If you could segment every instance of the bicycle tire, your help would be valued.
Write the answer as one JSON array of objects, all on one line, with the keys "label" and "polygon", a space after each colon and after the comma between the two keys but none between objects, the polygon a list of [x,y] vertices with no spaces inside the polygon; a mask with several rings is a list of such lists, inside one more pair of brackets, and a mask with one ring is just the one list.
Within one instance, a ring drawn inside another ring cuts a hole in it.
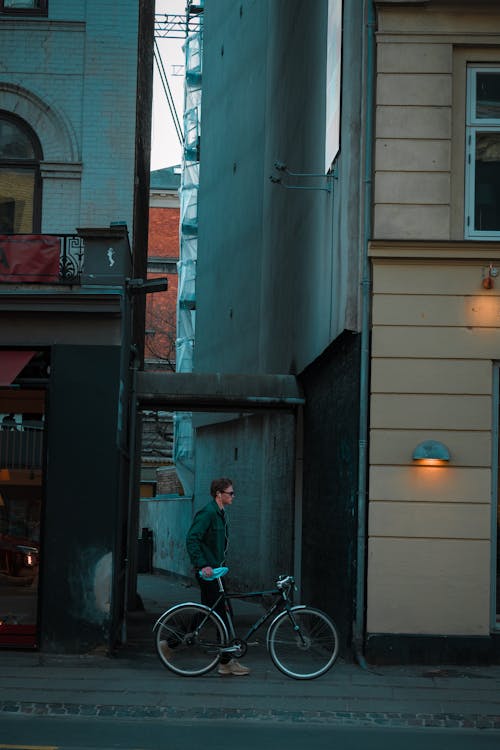
[{"label": "bicycle tire", "polygon": [[225,625],[219,616],[204,605],[193,603],[186,603],[175,606],[164,613],[156,622],[154,637],[156,651],[163,665],[176,674],[183,676],[199,676],[208,672],[216,666],[220,659],[220,647],[227,642],[227,633]]},{"label": "bicycle tire", "polygon": [[296,679],[314,679],[326,673],[334,664],[338,656],[339,644],[338,634],[334,622],[323,612],[314,608],[297,605],[289,610],[285,610],[274,619],[268,630],[267,643],[271,658],[276,667],[287,676]]}]

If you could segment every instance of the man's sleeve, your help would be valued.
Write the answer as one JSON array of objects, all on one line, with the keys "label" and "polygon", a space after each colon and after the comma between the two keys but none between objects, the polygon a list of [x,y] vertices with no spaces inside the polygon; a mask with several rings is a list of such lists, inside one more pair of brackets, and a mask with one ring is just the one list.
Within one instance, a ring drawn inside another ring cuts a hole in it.
[{"label": "man's sleeve", "polygon": [[204,556],[201,546],[203,539],[210,524],[210,517],[208,513],[201,510],[195,516],[186,537],[186,548],[192,564],[196,568],[203,568],[208,564]]}]

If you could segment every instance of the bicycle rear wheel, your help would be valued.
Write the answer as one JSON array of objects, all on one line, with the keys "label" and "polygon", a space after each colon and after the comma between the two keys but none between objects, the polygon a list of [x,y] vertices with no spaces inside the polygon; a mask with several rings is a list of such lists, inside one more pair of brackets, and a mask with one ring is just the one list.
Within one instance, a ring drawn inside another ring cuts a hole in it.
[{"label": "bicycle rear wheel", "polygon": [[155,626],[155,646],[158,656],[165,667],[182,676],[198,676],[206,673],[216,666],[220,658],[220,648],[227,640],[225,625],[217,614],[210,612],[209,608],[202,605],[188,603],[175,606],[162,615]]},{"label": "bicycle rear wheel", "polygon": [[329,617],[321,611],[308,607],[297,606],[284,611],[271,623],[268,633],[268,647],[271,658],[276,667],[286,675],[295,679],[311,679],[319,677],[328,671],[334,664],[338,654],[339,642],[335,625]]}]

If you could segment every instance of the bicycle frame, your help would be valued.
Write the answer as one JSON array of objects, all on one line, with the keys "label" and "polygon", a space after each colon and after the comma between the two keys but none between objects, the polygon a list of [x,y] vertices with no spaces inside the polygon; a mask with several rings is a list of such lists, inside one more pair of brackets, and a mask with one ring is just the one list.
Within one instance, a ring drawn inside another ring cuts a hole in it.
[{"label": "bicycle frame", "polygon": [[[270,590],[246,592],[242,593],[234,592],[226,592],[220,577],[217,581],[220,593],[216,601],[210,609],[210,613],[220,616],[216,609],[221,602],[230,601],[234,599],[248,599],[265,596],[274,596],[274,600],[268,609],[250,627],[243,638],[241,640],[246,643],[252,636],[265,622],[269,620],[276,611],[283,605],[283,609],[289,612],[293,606],[288,596],[288,592],[282,589],[275,588]],[[224,623],[228,630],[229,640],[236,640],[237,636],[230,610],[226,607],[226,615],[227,623]],[[221,652],[229,653],[238,649],[233,646],[229,646],[221,649]]]},{"label": "bicycle frame", "polygon": [[[183,676],[200,676],[214,668],[222,655],[237,659],[245,655],[248,647],[259,643],[250,641],[254,633],[267,623],[266,647],[275,666],[287,676],[297,679],[312,679],[322,675],[332,667],[338,655],[339,640],[335,625],[327,615],[319,610],[302,604],[293,604],[292,597],[293,576],[280,576],[273,589],[244,592],[226,592],[217,572],[214,577],[217,581],[218,593],[212,606],[191,602],[183,602],[172,607],[159,617],[154,627],[156,649],[164,666]],[[243,638],[237,637],[230,602],[237,599],[255,599],[271,596],[271,602],[250,626]],[[226,611],[221,615],[217,612],[223,605]]]}]

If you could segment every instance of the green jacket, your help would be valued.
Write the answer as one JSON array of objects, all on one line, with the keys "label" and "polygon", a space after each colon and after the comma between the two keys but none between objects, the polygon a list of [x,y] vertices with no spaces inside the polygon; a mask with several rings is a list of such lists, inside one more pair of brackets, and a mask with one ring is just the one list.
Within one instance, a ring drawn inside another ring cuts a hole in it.
[{"label": "green jacket", "polygon": [[227,527],[224,512],[220,510],[215,500],[212,500],[196,513],[186,538],[186,546],[191,562],[195,569],[200,569],[206,566],[217,567],[224,565],[227,546]]}]

